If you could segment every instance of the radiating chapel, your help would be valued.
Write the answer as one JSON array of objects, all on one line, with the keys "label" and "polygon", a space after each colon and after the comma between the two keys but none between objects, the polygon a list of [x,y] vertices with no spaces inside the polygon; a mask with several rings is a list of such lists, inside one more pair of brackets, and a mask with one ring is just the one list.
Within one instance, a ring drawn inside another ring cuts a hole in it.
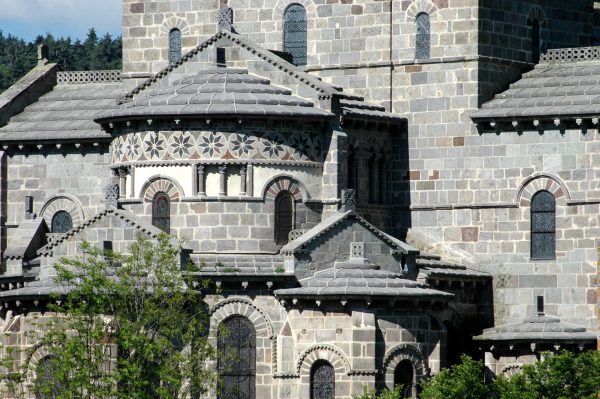
[{"label": "radiating chapel", "polygon": [[[593,1],[391,0],[123,0],[123,71],[62,72],[40,46],[38,66],[0,96],[0,302],[3,345],[24,347],[37,345],[26,331],[36,328],[56,287],[54,264],[63,257],[77,257],[85,240],[100,248],[124,252],[139,234],[152,239],[166,231],[181,248],[183,257],[201,266],[195,277],[209,282],[210,337],[218,351],[234,348],[240,355],[236,368],[224,368],[219,358],[212,364],[224,383],[211,397],[255,399],[281,398],[348,399],[368,388],[404,386],[404,397],[417,397],[419,380],[459,361],[461,352],[484,358],[490,372],[511,374],[548,351],[594,349],[598,330],[596,287],[600,216],[599,166],[600,59]],[[29,360],[45,379],[44,359],[52,354],[40,346]],[[232,332],[222,336],[220,325]]]}]

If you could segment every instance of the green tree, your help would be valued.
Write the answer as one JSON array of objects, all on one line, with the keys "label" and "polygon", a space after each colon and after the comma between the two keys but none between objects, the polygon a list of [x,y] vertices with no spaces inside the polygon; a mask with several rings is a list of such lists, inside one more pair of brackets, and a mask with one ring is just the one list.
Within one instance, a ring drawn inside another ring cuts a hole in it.
[{"label": "green tree", "polygon": [[398,384],[392,391],[386,388],[378,394],[376,390],[369,390],[365,387],[362,395],[357,396],[353,395],[353,399],[404,399],[403,392],[403,386]]},{"label": "green tree", "polygon": [[465,355],[461,356],[462,363],[443,370],[437,375],[431,378],[423,383],[423,390],[420,396],[423,399],[487,399],[490,394],[490,387],[486,385],[484,375],[485,369],[482,361],[476,361]]},{"label": "green tree", "polygon": [[522,372],[509,377],[499,376],[495,382],[495,389],[501,399],[570,399],[574,398],[583,399],[597,398],[600,391],[600,351],[588,351],[578,355],[565,351],[558,354],[545,353],[543,361],[524,366]]},{"label": "green tree", "polygon": [[[57,274],[56,280],[62,292],[51,307],[54,315],[41,342],[47,352],[53,354],[46,361],[44,369],[52,371],[52,378],[38,378],[33,387],[36,392],[60,399],[75,398],[126,398],[130,399],[194,397],[210,388],[214,382],[214,374],[205,367],[205,362],[213,358],[213,350],[208,341],[208,315],[201,293],[193,287],[197,284],[180,268],[180,249],[171,247],[168,235],[162,235],[156,243],[142,238],[131,245],[127,254],[105,253],[87,244],[82,245],[82,256],[77,259],[64,259],[56,266]],[[15,383],[22,382],[13,376]]]}]

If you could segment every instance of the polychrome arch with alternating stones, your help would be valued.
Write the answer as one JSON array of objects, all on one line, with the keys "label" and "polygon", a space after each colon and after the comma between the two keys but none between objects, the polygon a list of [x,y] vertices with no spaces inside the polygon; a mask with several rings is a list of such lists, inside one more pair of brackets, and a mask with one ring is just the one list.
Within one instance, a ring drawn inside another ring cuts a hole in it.
[{"label": "polychrome arch with alternating stones", "polygon": [[156,176],[148,180],[148,181],[141,190],[140,197],[148,202],[152,202],[156,194],[160,192],[164,192],[168,195],[170,200],[175,202],[180,200],[184,195],[182,187],[176,182],[167,177],[160,176]]}]

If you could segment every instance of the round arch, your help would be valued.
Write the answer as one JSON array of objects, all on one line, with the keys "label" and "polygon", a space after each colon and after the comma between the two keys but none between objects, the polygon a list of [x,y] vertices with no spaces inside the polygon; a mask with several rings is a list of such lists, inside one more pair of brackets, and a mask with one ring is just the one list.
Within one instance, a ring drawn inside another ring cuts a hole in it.
[{"label": "round arch", "polygon": [[171,201],[177,202],[184,197],[184,192],[182,186],[176,181],[170,177],[159,175],[155,175],[148,179],[141,189],[139,196],[147,202],[152,202],[156,194],[160,192],[166,193]]},{"label": "round arch", "polygon": [[558,203],[559,199],[570,200],[570,193],[565,183],[559,177],[545,173],[543,174],[537,174],[529,177],[523,181],[516,195],[515,202],[519,207],[530,205],[532,197],[539,191],[544,190],[553,194]]},{"label": "round arch", "polygon": [[66,211],[71,217],[73,227],[80,225],[85,219],[85,215],[81,203],[77,197],[69,194],[61,194],[50,198],[45,202],[40,211],[40,217],[44,218],[48,227],[51,226],[52,219],[55,214],[60,211]]},{"label": "round arch", "polygon": [[294,198],[294,202],[305,202],[310,199],[307,189],[299,181],[288,175],[280,174],[273,177],[266,182],[261,190],[262,195],[265,201],[275,201],[278,195],[282,191],[289,191]]},{"label": "round arch", "polygon": [[384,357],[383,365],[382,369],[384,374],[385,384],[389,389],[393,389],[396,370],[397,367],[402,361],[407,360],[412,364],[415,374],[415,380],[417,384],[422,377],[429,375],[429,370],[425,362],[424,356],[419,348],[413,345],[407,344],[399,344],[387,351]]}]

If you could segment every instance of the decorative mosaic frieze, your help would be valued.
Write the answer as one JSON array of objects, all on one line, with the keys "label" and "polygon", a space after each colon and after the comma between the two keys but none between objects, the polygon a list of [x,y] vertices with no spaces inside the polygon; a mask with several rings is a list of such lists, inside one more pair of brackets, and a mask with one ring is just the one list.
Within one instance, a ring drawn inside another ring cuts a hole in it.
[{"label": "decorative mosaic frieze", "polygon": [[582,47],[580,48],[571,48],[551,49],[541,56],[541,62],[567,62],[591,60],[600,60],[600,47]]},{"label": "decorative mosaic frieze", "polygon": [[322,162],[322,137],[318,134],[310,132],[281,133],[275,132],[264,133],[244,132],[173,131],[159,131],[128,134],[116,138],[113,143],[112,163],[120,163],[149,161],[190,160],[261,160]]},{"label": "decorative mosaic frieze", "polygon": [[121,82],[121,70],[98,70],[96,71],[75,71],[57,72],[57,82],[64,84],[77,84],[82,83],[105,82]]}]

